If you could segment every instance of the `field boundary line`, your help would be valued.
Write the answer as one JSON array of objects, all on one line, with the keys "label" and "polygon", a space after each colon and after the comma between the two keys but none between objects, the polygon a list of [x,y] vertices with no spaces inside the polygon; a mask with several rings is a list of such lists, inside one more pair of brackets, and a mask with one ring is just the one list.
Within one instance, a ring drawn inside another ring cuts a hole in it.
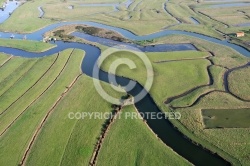
[{"label": "field boundary line", "polygon": [[[34,103],[43,95],[45,94],[43,93],[46,93],[49,88],[52,87],[52,86],[61,74],[67,65],[72,54],[74,50],[74,48],[71,53],[63,67],[59,73],[56,77],[46,89],[35,99],[18,115],[3,131],[0,135],[0,137],[9,129],[22,114]],[[59,57],[59,52],[58,55],[56,59]],[[50,67],[51,68],[53,65]],[[48,70],[49,72],[49,69]]]},{"label": "field boundary line", "polygon": [[206,68],[208,76],[209,81],[208,82],[207,84],[200,85],[186,91],[180,94],[173,96],[167,98],[164,102],[165,105],[166,103],[166,105],[171,103],[173,100],[183,97],[196,90],[200,88],[212,86],[214,82],[211,72],[209,68],[212,66],[213,66],[213,62],[208,58],[212,56],[208,56],[202,59],[209,61],[210,65],[209,64]]},{"label": "field boundary line", "polygon": [[163,10],[164,10],[166,14],[170,15],[177,23],[172,25],[170,25],[168,26],[178,25],[182,23],[182,21],[178,18],[173,15],[167,8],[167,3],[170,1],[168,0],[166,2],[162,4]]},{"label": "field boundary line", "polygon": [[180,59],[166,60],[155,61],[154,63],[162,63],[173,62],[183,61],[187,61],[191,60],[189,61],[196,60],[204,60],[208,57],[201,57],[199,58],[184,58]]},{"label": "field boundary line", "polygon": [[89,162],[89,166],[96,166],[98,157],[100,151],[105,138],[106,138],[107,135],[112,125],[115,121],[117,117],[121,112],[122,110],[122,106],[119,106],[117,110],[114,109],[111,113],[112,113],[112,116],[104,122],[103,127],[101,131],[100,136],[99,136],[93,152],[92,155],[92,156]]},{"label": "field boundary line", "polygon": [[[215,57],[214,53],[209,51],[207,52],[211,55],[204,58],[203,59],[207,60],[212,64],[208,66],[207,69],[210,81],[209,80],[209,84],[205,85],[202,85],[194,88],[179,95],[174,96],[169,98],[163,103],[168,104],[169,104],[169,107],[174,110],[175,109],[184,108],[188,108],[192,107],[197,104],[200,100],[200,99],[213,92],[225,92],[231,94],[227,91],[226,87],[225,78],[223,80],[223,85],[225,90],[224,91],[222,90],[216,89],[210,86],[214,85],[214,79],[210,70],[210,68],[213,66],[217,66],[226,69],[226,73],[229,72],[229,69],[223,66],[217,65],[212,61],[211,57]],[[183,97],[194,91],[204,87],[211,87],[207,91],[202,93],[197,97],[193,103],[186,106],[172,106],[171,103],[173,101],[176,99]],[[202,58],[198,58],[201,60]],[[249,66],[250,64],[250,63],[248,64]],[[245,64],[244,66],[246,66]]]},{"label": "field boundary line", "polygon": [[55,63],[57,60],[59,56],[59,52],[56,58],[52,64],[50,66],[42,75],[43,76],[40,76],[36,82],[30,87],[20,96],[7,107],[4,111],[0,113],[0,116],[3,114],[14,104],[21,98],[31,89],[45,76]]},{"label": "field boundary line", "polygon": [[72,88],[75,84],[82,74],[79,74],[70,84],[66,89],[60,96],[53,105],[42,120],[32,137],[32,138],[29,143],[27,148],[26,149],[21,161],[19,165],[22,166],[24,165],[27,159],[29,153],[34,143],[42,128],[46,122],[48,118],[53,111],[60,102]]},{"label": "field boundary line", "polygon": [[232,68],[228,70],[224,73],[224,85],[227,93],[228,93],[237,99],[244,102],[250,102],[250,100],[242,98],[243,97],[238,96],[231,91],[229,85],[229,76],[232,72],[242,69],[249,67],[250,67],[250,62],[247,63],[247,64],[233,68]]},{"label": "field boundary line", "polygon": [[[183,157],[172,149],[174,148],[172,148],[165,143],[164,143],[162,139],[158,137],[158,136],[150,127],[145,119],[141,116],[140,112],[136,107],[134,103],[133,106],[133,107],[138,114],[141,118],[143,122],[146,126],[148,129],[148,131],[149,129],[154,136],[155,134],[155,136],[158,140],[160,143],[164,144],[165,147],[170,149],[173,153],[178,154],[176,155]],[[191,163],[191,162],[184,158],[183,159],[185,160],[189,163]]]},{"label": "field boundary line", "polygon": [[15,119],[6,127],[0,135],[0,137],[10,128],[21,115],[34,103],[51,87],[51,83],[41,94],[28,105]]},{"label": "field boundary line", "polygon": [[4,61],[0,66],[0,68],[10,61],[14,56],[12,55]]},{"label": "field boundary line", "polygon": [[[72,137],[72,135],[78,122],[80,121],[78,120],[77,120],[74,125],[74,126],[71,131],[70,136],[68,138],[67,144],[65,145],[62,156],[61,157],[59,166],[60,165],[61,166],[62,164],[63,159],[65,155],[65,152],[70,140]],[[92,100],[94,98],[94,94],[90,99],[89,97],[89,101],[85,104],[89,104]],[[85,92],[87,94],[89,94],[90,89],[89,91]]]},{"label": "field boundary line", "polygon": [[37,60],[31,67],[18,78],[13,84],[0,95],[0,98],[9,90],[16,85],[16,83],[20,81],[24,76],[25,75],[39,62]]}]

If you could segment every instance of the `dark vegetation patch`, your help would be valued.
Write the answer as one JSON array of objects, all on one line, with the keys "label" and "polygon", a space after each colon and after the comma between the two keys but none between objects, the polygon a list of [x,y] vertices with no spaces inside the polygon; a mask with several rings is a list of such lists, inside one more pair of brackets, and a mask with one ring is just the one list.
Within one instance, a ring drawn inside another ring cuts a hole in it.
[{"label": "dark vegetation patch", "polygon": [[86,26],[76,26],[75,28],[78,32],[82,32],[87,34],[100,37],[110,39],[117,41],[123,42],[127,42],[127,39],[123,38],[122,36],[115,32],[99,28]]},{"label": "dark vegetation patch", "polygon": [[203,120],[205,127],[205,128],[209,129],[214,128],[249,128],[250,126],[250,120],[249,122],[250,116],[250,108],[245,108],[247,109],[203,109],[202,112]]},{"label": "dark vegetation patch", "polygon": [[60,38],[62,40],[71,40],[75,38],[74,36],[65,34],[65,30],[57,30],[53,32],[53,35]]}]

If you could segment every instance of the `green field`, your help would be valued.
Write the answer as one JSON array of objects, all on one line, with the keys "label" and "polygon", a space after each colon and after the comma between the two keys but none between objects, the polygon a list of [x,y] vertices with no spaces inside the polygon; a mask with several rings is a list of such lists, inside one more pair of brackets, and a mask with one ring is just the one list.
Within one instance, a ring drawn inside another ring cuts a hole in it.
[{"label": "green field", "polygon": [[[5,165],[18,165],[24,157],[25,165],[49,165],[53,164],[57,165],[61,164],[64,165],[73,164],[75,165],[88,164],[92,155],[97,138],[100,133],[105,120],[103,119],[96,119],[72,120],[67,117],[70,112],[88,112],[92,111],[103,112],[112,112],[111,104],[102,99],[96,91],[91,78],[87,76],[82,75],[76,79],[81,73],[80,66],[84,53],[83,51],[79,50],[68,49],[60,53],[42,58],[37,58],[29,59],[17,57],[13,58],[2,67],[0,68],[0,72],[5,71],[5,77],[1,77],[1,90],[0,101],[1,105],[0,128],[0,148],[1,146],[0,159],[1,163]],[[155,147],[155,157],[160,157],[159,154],[163,156],[167,155],[171,160],[170,162],[167,157],[165,161],[159,160],[159,164],[170,163],[172,164],[177,163],[189,164],[183,159],[167,147],[155,137],[153,133],[144,125],[142,121],[135,121],[123,121],[122,123],[128,127],[134,124],[138,130],[143,127],[143,134],[141,138],[146,137]],[[134,151],[141,151],[144,156],[133,161],[140,163],[143,158],[149,160],[146,143],[145,146],[138,147],[134,146]],[[106,91],[116,97],[120,98],[121,96],[105,83],[101,83]],[[0,57],[3,61],[9,57],[3,53]],[[132,107],[124,109],[132,111]],[[134,138],[140,141],[135,134]],[[42,124],[42,128],[38,127]],[[95,102],[98,101],[98,106]],[[34,139],[34,142],[29,142]],[[85,94],[92,94],[91,96]],[[103,150],[106,149],[104,145]],[[29,147],[28,151],[25,150]],[[75,79],[76,81],[72,84]]]},{"label": "green field", "polygon": [[242,69],[236,70],[231,73],[230,74],[228,80],[229,78],[229,88],[231,92],[237,96],[238,96],[243,99],[248,100],[250,101],[250,83],[249,85],[250,79],[249,75],[250,73],[250,67],[247,67]]},{"label": "green field", "polygon": [[[69,112],[76,113],[97,112],[101,113],[114,111],[112,105],[102,98],[98,93],[93,84],[93,79],[81,72],[81,64],[85,55],[85,51],[71,48],[42,58],[26,58],[0,53],[0,165],[63,165],[88,165],[94,153],[97,142],[107,123],[104,119],[69,119]],[[148,58],[153,68],[149,76],[155,78],[152,87],[148,89],[151,96],[161,111],[166,112],[180,112],[182,118],[178,120],[170,120],[174,127],[194,142],[222,157],[233,165],[241,165],[246,166],[250,164],[250,128],[249,124],[250,92],[250,67],[246,66],[250,59],[227,47],[185,35],[172,35],[160,37],[148,42],[139,40],[136,44],[169,44],[192,43],[199,51],[146,52],[143,58]],[[250,32],[249,27],[238,27],[234,25],[250,22],[250,6],[223,8],[208,8],[216,2],[185,0],[135,0],[127,9],[123,3],[115,10],[112,6],[94,7],[85,7],[80,4],[117,3],[122,3],[126,0],[66,0],[33,0],[26,2],[15,10],[7,20],[0,25],[0,31],[9,32],[30,33],[51,24],[66,21],[93,21],[126,29],[138,35],[146,35],[166,29],[189,31],[207,35],[220,39],[225,39],[249,49]],[[97,165],[103,166],[116,165],[189,165],[191,164],[161,142],[142,120],[120,118],[116,120],[110,127],[99,151],[97,157]],[[136,55],[123,51],[109,56],[100,67],[105,71],[114,72],[109,70],[113,62],[123,62],[126,57],[136,64],[136,68],[131,70],[127,65],[120,65],[114,74],[136,80],[144,87],[147,74],[143,62]],[[0,46],[15,48],[32,52],[43,52],[56,46],[39,41],[0,39]],[[107,93],[119,99],[128,94],[124,92],[119,93],[112,89],[110,85],[102,82],[103,87]],[[96,43],[92,43],[75,37],[72,41],[90,43],[99,47],[103,53],[107,47]],[[123,107],[122,112],[137,112],[133,106]],[[59,27],[65,30],[65,35],[70,34],[76,27]],[[245,36],[237,39],[233,34],[240,31],[245,31]],[[40,14],[37,7],[42,7],[45,12],[44,18],[38,18]],[[191,17],[197,19],[201,24],[193,24]],[[224,75],[230,70],[227,83]],[[51,31],[44,34],[50,36],[54,35]],[[0,5],[4,2],[0,0]],[[73,9],[68,8],[72,5]]]},{"label": "green field", "polygon": [[[48,112],[53,105],[67,88],[66,87],[73,81],[76,76],[80,74],[79,68],[82,57],[78,55],[84,53],[79,50],[68,49],[58,54],[42,58],[38,58],[30,59],[15,57],[8,62],[4,67],[11,69],[7,73],[5,78],[0,83],[9,85],[2,89],[0,100],[1,104],[1,111],[0,122],[1,126],[0,131],[1,163],[5,163],[11,165],[17,165],[21,160],[27,147],[30,146],[29,142],[34,136],[34,134],[45,115],[48,114],[49,116],[41,130],[35,138],[35,142],[32,145],[25,160],[26,165],[36,165],[65,164],[74,163],[76,166],[83,163],[88,164],[94,149],[94,145],[96,142],[96,138],[100,133],[102,124],[104,124],[104,120],[71,120],[67,117],[69,112],[82,112],[89,111],[108,112],[112,111],[111,105],[102,99],[96,91],[90,78],[84,75],[80,76],[70,91],[63,97],[50,115]],[[160,164],[169,163],[182,163],[186,166],[187,162],[159,141],[149,129],[144,125],[142,121],[134,122],[130,121],[126,127],[129,132],[130,124],[131,123],[137,126],[134,130],[138,130],[142,127],[144,127],[142,138],[148,136],[148,140],[155,146],[154,151],[147,152],[147,145],[138,147],[143,155],[149,155],[153,152],[158,155],[152,157],[152,162],[156,161],[156,157],[160,158],[159,153],[162,156],[168,156],[165,161],[159,160]],[[110,88],[107,84],[102,84],[108,93],[118,97],[120,96]],[[5,55],[1,55],[2,60],[9,58]],[[19,63],[21,70],[16,67],[15,63]],[[136,162],[141,162],[140,158],[133,160]],[[98,99],[99,105],[95,104]],[[131,110],[132,107],[124,110]],[[73,100],[75,104],[70,104]],[[172,158],[170,162],[168,158]],[[112,165],[116,165],[115,161]],[[92,94],[92,96],[85,95]]]},{"label": "green field", "polygon": [[[156,63],[152,63],[153,67],[154,77],[154,83],[150,91],[152,94],[156,94],[158,98],[156,99],[162,101],[166,100],[169,97],[180,94],[184,92],[193,87],[209,83],[208,82],[208,75],[206,69],[210,62],[205,59],[195,59],[195,57],[200,56],[204,56],[204,53],[200,52],[196,52],[198,53],[194,53],[194,58],[193,58],[191,52],[189,57],[193,59],[187,61],[183,60],[170,62]],[[137,69],[131,70],[126,66],[124,65],[118,68],[115,74],[122,76],[129,76],[133,79],[139,81],[143,86],[146,81],[146,71],[141,60],[135,55],[128,52],[121,53],[119,52],[109,56],[105,61],[104,65],[100,67],[108,72],[110,64],[117,59],[128,57],[137,65]],[[174,53],[150,53],[146,56],[152,61],[168,60],[168,54],[170,54],[170,58],[176,54]],[[177,56],[182,54],[178,52],[176,52]],[[184,82],[180,80],[186,80]],[[173,69],[175,70],[173,73]],[[175,82],[175,84],[172,83]]]},{"label": "green field", "polygon": [[[248,128],[228,128],[204,129],[205,127],[203,123],[203,118],[201,114],[201,109],[222,109],[226,110],[250,108],[250,104],[245,102],[240,101],[236,99],[230,95],[226,93],[218,92],[214,92],[204,96],[195,106],[188,108],[182,109],[178,109],[175,111],[180,111],[183,118],[180,120],[181,124],[188,128],[190,132],[195,135],[194,140],[201,140],[202,144],[217,153],[221,154],[235,165],[240,165],[238,164],[247,165],[249,164],[248,156],[249,158],[249,137],[250,137],[249,133],[250,129]],[[229,116],[228,112],[226,115]]]},{"label": "green field", "polygon": [[168,44],[185,43],[193,43],[199,49],[197,50],[208,52],[206,51],[211,51],[216,56],[210,58],[216,66],[220,66],[224,68],[232,68],[244,65],[248,62],[249,62],[249,57],[246,57],[240,54],[234,50],[230,48],[226,47],[216,44],[199,39],[196,38],[183,35],[172,35],[170,36],[164,37],[157,39],[156,39],[155,43],[164,43]]},{"label": "green field", "polygon": [[[46,123],[38,137],[28,157],[26,165],[61,165],[59,164],[66,165],[72,164],[75,165],[87,165],[90,160],[92,153],[94,149],[94,145],[97,141],[96,139],[101,132],[102,124],[104,124],[105,119],[92,119],[88,118],[79,120],[75,119],[72,120],[67,117],[70,112],[112,112],[111,104],[102,99],[96,91],[90,78],[86,76],[81,76],[72,89],[64,99],[60,102],[51,115],[48,119]],[[118,97],[120,96],[109,88],[108,92],[113,95]],[[98,100],[98,105],[94,103]],[[93,94],[90,96],[85,94]],[[107,86],[105,83],[103,86]],[[55,148],[51,148],[52,145]]]},{"label": "green field", "polygon": [[49,43],[40,42],[28,40],[21,40],[11,39],[13,40],[5,39],[0,39],[0,46],[7,47],[15,48],[28,51],[31,52],[43,52],[50,49],[54,47],[54,45]]},{"label": "green field", "polygon": [[204,120],[204,124],[206,129],[209,128],[249,128],[250,126],[249,117],[250,119],[250,109],[224,109],[218,110],[220,109],[211,110],[213,109],[209,109],[207,110],[202,110],[202,115]]},{"label": "green field", "polygon": [[[249,18],[247,16],[249,10],[249,6],[239,7],[234,7],[216,8],[210,8],[209,6],[201,5],[199,6],[197,6],[197,10],[202,11],[200,12],[204,13],[217,20],[233,26],[234,25],[249,22]],[[224,3],[220,3],[218,4],[222,4]]]},{"label": "green field", "polygon": [[[162,111],[181,111],[182,117],[179,121],[175,120],[170,120],[174,125],[187,136],[193,140],[200,143],[205,147],[219,154],[235,165],[242,163],[243,165],[248,163],[248,158],[249,148],[243,148],[249,144],[249,128],[245,129],[220,129],[220,133],[217,129],[204,130],[203,121],[200,109],[233,109],[246,108],[250,107],[249,103],[238,100],[223,91],[225,91],[224,84],[224,73],[230,68],[244,65],[250,60],[228,48],[208,42],[185,36],[173,35],[174,36],[160,38],[155,41],[157,43],[193,43],[198,49],[204,52],[191,51],[179,53],[181,52],[153,53],[145,53],[152,63],[155,75],[154,79],[154,83],[150,91],[150,93],[156,103]],[[131,71],[127,66],[120,66],[117,71],[116,74],[131,78],[137,80],[143,85],[145,80],[145,66],[143,66],[139,60],[128,54],[118,53],[108,57],[106,62],[101,66],[103,69],[108,71],[111,63],[115,60],[121,57],[128,57],[136,62],[137,68]],[[167,98],[179,95],[199,85],[205,85],[202,87],[194,90],[172,101],[169,105],[176,107],[184,107],[172,110],[163,103],[167,100]],[[235,137],[239,143],[233,146],[235,148],[228,148],[228,145],[235,144],[228,138]],[[209,71],[213,80],[212,84],[208,86],[208,71]],[[215,56],[209,57],[209,53],[207,51],[213,52]],[[245,76],[241,75],[241,79],[245,79]],[[155,63],[155,62],[163,61],[163,63]],[[227,141],[224,141],[224,137],[227,137]],[[173,61],[176,54],[176,61]],[[187,57],[193,60],[186,60]],[[207,56],[210,60],[204,59]],[[212,61],[214,65],[209,62]],[[240,135],[237,135],[239,131]]]},{"label": "green field", "polygon": [[[4,124],[9,124],[13,121],[14,115],[12,117],[11,112],[14,111],[16,115],[20,111],[21,111],[11,126],[11,128],[7,129],[3,136],[1,138],[1,144],[0,146],[4,145],[1,151],[1,163],[7,163],[11,165],[15,165],[19,163],[25,150],[32,135],[35,131],[42,119],[53,104],[58,98],[65,90],[66,86],[70,84],[76,76],[80,74],[79,66],[75,64],[80,64],[82,56],[70,56],[75,53],[71,50],[67,50],[63,56],[66,56],[66,60],[60,71],[57,76],[50,75],[46,81],[52,80],[51,84],[47,86],[46,90],[42,91],[37,98],[31,98],[28,96],[23,95],[24,101],[29,99],[32,100],[37,99],[34,103],[31,102],[23,103],[22,102],[23,106],[19,104],[18,110],[12,109],[6,111],[1,108],[1,112],[4,112],[4,116],[3,119],[5,119]],[[7,107],[6,103],[1,101],[1,107],[4,103]],[[18,136],[21,131],[22,137]],[[36,76],[33,72],[32,76]],[[6,98],[2,96],[2,98],[6,100]],[[13,148],[15,148],[14,154],[13,152]],[[13,96],[9,99],[13,99]],[[15,144],[15,147],[12,145]],[[19,102],[19,100],[16,101]]]},{"label": "green field", "polygon": [[[19,32],[31,32],[41,28],[47,25],[60,21],[88,21],[88,20],[105,23],[112,25],[130,29],[132,31],[139,34],[142,33],[141,29],[145,30],[144,34],[154,32],[160,30],[160,29],[173,24],[176,23],[174,19],[166,13],[163,9],[162,4],[165,3],[165,0],[156,1],[146,0],[141,3],[137,0],[131,5],[127,10],[124,5],[120,5],[119,11],[113,12],[113,7],[86,7],[80,6],[81,2],[74,1],[66,2],[58,2],[54,0],[36,0],[34,1],[29,1],[24,4],[17,9],[7,21],[0,25],[0,30]],[[45,12],[44,19],[38,19],[39,13],[37,7],[42,6]],[[73,5],[74,9],[72,10],[68,9],[68,5]],[[94,0],[96,1],[91,1],[91,3],[99,3],[101,0]],[[115,0],[115,2],[122,2],[119,0]],[[84,1],[84,3],[89,3],[89,1]],[[147,24],[149,20],[152,24]],[[105,2],[110,4],[110,1]],[[20,26],[13,26],[17,24]],[[123,23],[126,21],[126,24]]]},{"label": "green field", "polygon": [[[223,38],[222,34],[218,33],[215,29],[227,33],[234,33],[243,30],[247,30],[248,28],[231,26],[235,24],[249,22],[248,13],[249,15],[249,7],[239,7],[212,9],[206,7],[208,3],[204,2],[198,3],[198,4],[191,0],[188,0],[184,2],[180,0],[166,2],[165,0],[142,0],[144,1],[136,0],[127,9],[124,4],[120,4],[119,10],[115,11],[112,6],[103,6],[85,7],[80,4],[87,4],[91,1],[74,1],[58,2],[55,0],[37,0],[33,1],[29,1],[15,10],[11,17],[7,21],[0,25],[0,29],[5,31],[22,32],[31,32],[39,29],[47,25],[61,21],[93,21],[103,23],[128,29],[133,32],[140,35],[145,34],[149,34],[166,28],[190,31],[200,33],[219,38]],[[39,14],[38,7],[43,7],[45,14],[42,19],[38,18]],[[111,0],[100,3],[120,3],[125,1],[119,0]],[[193,17],[201,23],[197,26],[191,21],[190,17]],[[90,2],[98,4],[101,0],[95,0]],[[181,24],[177,24],[176,18],[181,20]],[[71,5],[75,7],[71,10],[67,7]],[[225,24],[230,24],[229,28],[225,28]],[[239,40],[247,40],[249,37],[244,38]],[[166,4],[167,13],[164,8],[165,3]],[[239,11],[243,12],[245,13],[240,13]]]},{"label": "green field", "polygon": [[151,133],[144,122],[140,119],[125,119],[125,114],[135,112],[135,108],[132,106],[128,106],[130,107],[125,107],[122,111],[120,118],[116,120],[106,138],[105,139],[102,147],[97,161],[97,165],[108,165],[112,166],[123,165],[129,166],[134,165],[189,165],[188,161],[181,160],[178,155],[173,155],[173,151],[169,148],[164,145],[156,136]]},{"label": "green field", "polygon": [[0,65],[1,63],[0,67],[1,66],[5,63],[6,63],[6,61],[10,58],[9,55],[1,53],[0,54]]},{"label": "green field", "polygon": [[[172,29],[191,31],[204,34],[218,38],[223,39],[223,35],[216,30],[229,34],[244,30],[250,29],[246,27],[235,27],[233,24],[249,22],[248,13],[249,6],[217,9],[206,8],[208,3],[204,2],[198,3],[198,4],[191,0],[183,1],[179,0],[166,2],[165,0],[136,0],[127,8],[122,3],[115,12],[112,6],[99,6],[85,7],[80,4],[87,4],[91,1],[65,1],[58,2],[55,0],[36,0],[34,1],[29,1],[15,10],[11,17],[7,21],[0,25],[0,29],[5,31],[22,32],[32,32],[50,24],[62,21],[94,21],[127,29],[139,35],[148,34],[167,28]],[[43,7],[45,14],[42,19],[38,18],[39,14],[38,7]],[[120,3],[126,1],[116,0],[101,2],[102,3]],[[197,25],[191,21],[190,17],[193,17],[201,23]],[[240,39],[242,41],[247,41],[249,38],[249,34],[248,36]],[[95,0],[90,2],[96,4],[100,3],[100,0]],[[71,10],[67,7],[71,5],[75,7]],[[225,24],[230,24],[229,28],[225,27]],[[179,25],[176,18],[182,22]],[[167,13],[163,7],[166,5]],[[237,40],[233,38],[233,42],[237,42]],[[241,14],[239,11],[245,12]],[[247,47],[249,46],[245,45],[243,46]]]}]

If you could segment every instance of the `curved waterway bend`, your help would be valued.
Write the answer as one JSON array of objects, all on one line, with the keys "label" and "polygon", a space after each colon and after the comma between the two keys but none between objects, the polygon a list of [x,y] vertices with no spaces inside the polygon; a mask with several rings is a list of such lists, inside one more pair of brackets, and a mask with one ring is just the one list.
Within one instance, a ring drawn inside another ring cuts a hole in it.
[{"label": "curved waterway bend", "polygon": [[233,49],[243,55],[246,56],[250,57],[250,52],[246,49],[238,45],[231,43],[226,40],[222,40],[211,37],[204,35],[191,32],[182,31],[178,30],[164,30],[154,33],[147,35],[142,36],[138,36],[131,32],[127,30],[120,28],[102,24],[101,23],[91,22],[87,22],[78,21],[74,22],[63,22],[52,24],[37,31],[29,34],[17,34],[9,32],[0,32],[0,37],[3,38],[10,38],[11,35],[15,35],[15,38],[19,39],[23,39],[23,36],[26,35],[28,40],[42,40],[43,38],[43,34],[47,32],[62,26],[69,25],[78,24],[82,24],[97,27],[115,31],[119,33],[129,40],[137,41],[144,40],[149,40],[166,36],[173,35],[184,35],[193,37],[207,41],[225,46],[229,47]]},{"label": "curved waterway bend", "polygon": [[[228,165],[229,163],[224,160],[216,154],[213,154],[199,146],[195,145],[188,140],[184,138],[182,134],[174,128],[170,122],[166,120],[159,120],[161,119],[154,120],[150,119],[146,119],[148,124],[151,128],[158,136],[165,143],[169,146],[175,151],[182,156],[191,162],[196,165],[209,165],[213,164]],[[42,40],[42,35],[46,32],[65,25],[79,24],[83,24],[111,30],[115,31],[121,34],[125,37],[131,40],[147,40],[165,36],[174,34],[185,35],[194,37],[205,40],[210,42],[227,46],[233,49],[246,56],[250,56],[249,51],[244,48],[237,45],[233,44],[214,38],[190,32],[179,31],[173,30],[165,30],[148,35],[142,36],[138,36],[127,30],[121,28],[115,27],[93,22],[63,22],[59,23],[53,24],[42,29],[30,34],[25,34],[29,40]],[[39,53],[32,53],[16,49],[4,47],[0,47],[0,52],[3,52],[17,56],[32,57],[40,57],[53,54],[61,51],[68,48],[76,48],[84,50],[86,54],[82,64],[82,68],[83,72],[92,77],[92,71],[93,67],[97,67],[95,63],[100,55],[100,50],[96,47],[84,44],[76,43],[69,43],[57,42],[57,47],[51,49],[45,52]],[[141,112],[160,112],[159,108],[158,108],[149,94],[144,99],[137,103],[136,104],[137,109]],[[146,91],[140,84],[136,83],[136,87],[132,90],[128,92],[135,96],[140,90]],[[117,83],[125,87],[129,81],[129,79],[116,76]],[[100,71],[100,75],[99,79],[103,81],[108,82],[108,75],[106,72]],[[1,38],[9,38],[13,33],[0,32]],[[22,39],[24,34],[15,34],[15,38]],[[154,51],[151,48],[150,51]]]},{"label": "curved waterway bend", "polygon": [[[175,129],[169,121],[164,119],[146,119],[148,124],[153,131],[157,134],[159,138],[176,152],[192,163],[196,165],[229,165],[229,163],[224,160],[219,156],[217,154],[213,154],[206,150],[201,147],[194,144],[189,140],[183,137],[183,136],[179,131]],[[35,57],[42,57],[48,55],[54,54],[64,50],[68,48],[75,48],[84,50],[86,53],[81,67],[83,72],[88,76],[92,77],[92,72],[94,67],[98,67],[96,62],[101,52],[99,48],[90,45],[70,42],[71,43],[65,43],[58,40],[56,47],[44,52],[40,53],[32,53],[17,49],[4,47],[0,47],[0,52],[2,52],[16,56],[20,56],[32,58]],[[136,108],[141,112],[162,112],[156,105],[152,98],[151,98],[149,94],[139,102],[135,104]],[[141,91],[148,92],[137,82],[136,85],[133,89],[127,92],[135,96]],[[129,83],[129,79],[117,76],[115,76],[118,84],[125,86]],[[108,76],[110,75],[104,71],[100,71],[99,78],[102,81],[109,83]]]}]

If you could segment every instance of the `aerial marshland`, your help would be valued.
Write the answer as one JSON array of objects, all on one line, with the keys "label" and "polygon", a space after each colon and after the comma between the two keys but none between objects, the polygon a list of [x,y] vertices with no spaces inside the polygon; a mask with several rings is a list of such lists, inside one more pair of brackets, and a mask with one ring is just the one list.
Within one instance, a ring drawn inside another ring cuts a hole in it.
[{"label": "aerial marshland", "polygon": [[[249,10],[250,6],[248,1],[213,1],[203,0],[199,1],[163,0],[71,0],[34,0],[32,1],[0,1],[2,8],[1,14],[7,16],[0,19],[0,88],[0,165],[192,165],[249,165],[249,126],[250,98],[249,61],[249,27],[250,23]],[[181,113],[181,118],[153,119],[143,117],[125,119],[126,115],[146,112],[168,114]],[[110,119],[70,118],[70,113],[76,115],[91,113],[110,113],[122,117]],[[146,67],[141,59],[136,56],[137,52],[143,52],[143,59],[148,59],[152,66],[151,75],[154,79],[151,89],[147,89],[145,85],[147,74]],[[119,102],[110,103],[103,98],[94,84],[98,80],[106,93],[118,99]],[[122,62],[128,57],[137,67],[131,70],[126,64],[120,66],[114,73],[109,71],[114,62]],[[110,54],[101,65],[97,59],[114,45],[119,45],[115,52]],[[127,107],[126,102],[136,100],[137,89],[148,92],[142,100]],[[136,88],[127,90],[124,84],[133,80]],[[95,77],[92,70],[96,67],[100,70],[100,77]],[[110,83],[107,76],[113,76],[119,81]]]}]

